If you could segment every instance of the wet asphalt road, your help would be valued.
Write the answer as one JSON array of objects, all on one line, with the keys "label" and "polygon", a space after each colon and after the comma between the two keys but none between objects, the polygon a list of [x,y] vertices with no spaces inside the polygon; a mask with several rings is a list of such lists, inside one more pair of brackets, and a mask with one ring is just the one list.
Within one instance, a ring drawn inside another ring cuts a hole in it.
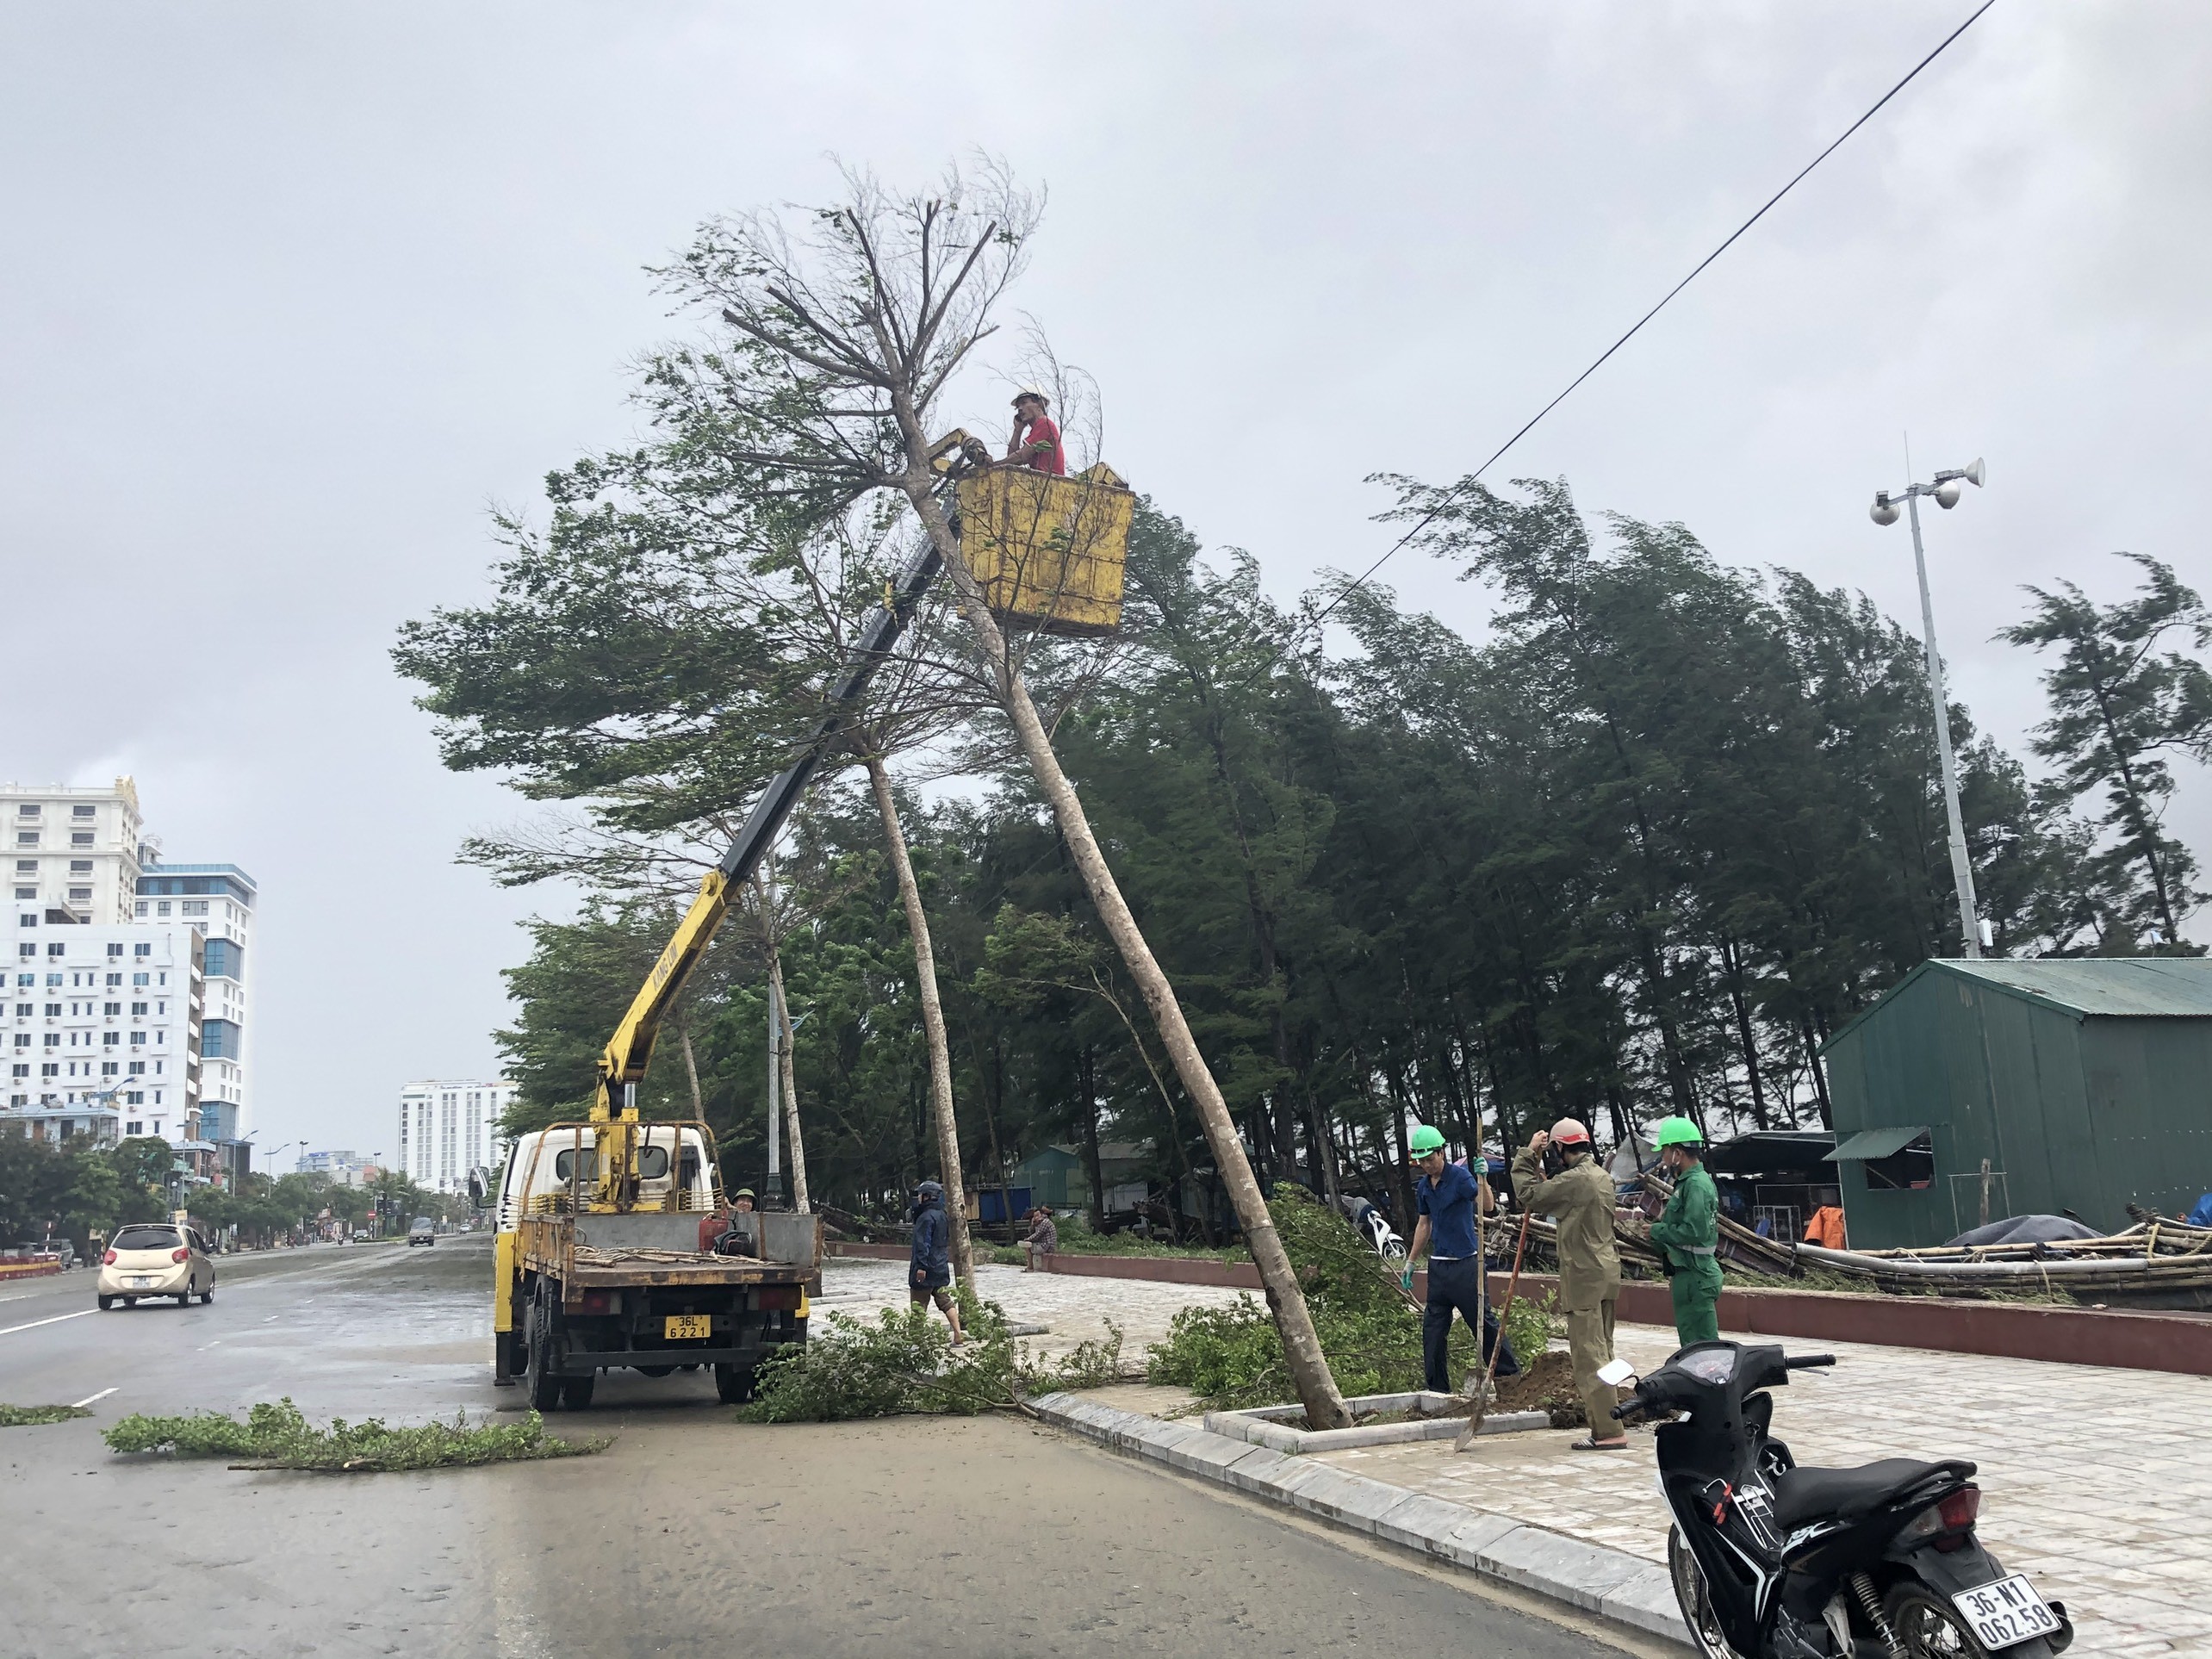
[{"label": "wet asphalt road", "polygon": [[765,1427],[734,1424],[702,1374],[604,1377],[590,1413],[555,1414],[554,1427],[613,1435],[605,1454],[553,1463],[407,1475],[322,1476],[113,1457],[97,1434],[127,1411],[233,1410],[288,1394],[311,1416],[423,1418],[518,1407],[488,1377],[488,1240],[407,1246],[329,1247],[221,1260],[214,1304],[91,1312],[91,1273],[0,1288],[0,1402],[65,1404],[95,1397],[90,1420],[0,1431],[0,1508],[9,1525],[0,1656],[482,1654],[523,1658],[773,1650],[798,1655],[1275,1655],[1478,1653],[1559,1658],[1609,1651],[1607,1641],[1473,1590],[1463,1579],[1415,1567],[1015,1420],[905,1420],[857,1426]]}]

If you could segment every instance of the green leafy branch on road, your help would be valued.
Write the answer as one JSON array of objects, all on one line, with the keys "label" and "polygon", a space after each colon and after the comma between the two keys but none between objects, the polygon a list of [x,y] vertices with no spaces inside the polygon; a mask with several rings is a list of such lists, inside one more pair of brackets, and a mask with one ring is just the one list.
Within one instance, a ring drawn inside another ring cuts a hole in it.
[{"label": "green leafy branch on road", "polygon": [[76,1406],[53,1405],[24,1407],[0,1404],[0,1427],[34,1426],[56,1423],[91,1415],[88,1409]]},{"label": "green leafy branch on road", "polygon": [[830,1421],[913,1414],[974,1414],[991,1410],[1017,1409],[1030,1394],[1098,1386],[1122,1379],[1122,1332],[1109,1320],[1108,1338],[1086,1341],[1057,1361],[1042,1361],[1011,1338],[1000,1305],[979,1301],[966,1285],[958,1292],[967,1342],[954,1348],[948,1326],[925,1309],[885,1308],[873,1322],[833,1312],[804,1346],[787,1349],[759,1368],[756,1398],[739,1416],[755,1422]]},{"label": "green leafy branch on road", "polygon": [[373,1418],[354,1425],[334,1418],[326,1428],[315,1428],[289,1399],[253,1405],[245,1423],[223,1414],[203,1412],[178,1416],[130,1415],[118,1421],[103,1435],[110,1450],[120,1454],[163,1453],[188,1457],[233,1457],[247,1460],[233,1467],[363,1472],[396,1471],[546,1459],[598,1452],[609,1444],[605,1438],[573,1443],[548,1434],[536,1411],[518,1423],[469,1426],[463,1414],[450,1422],[395,1427]]}]

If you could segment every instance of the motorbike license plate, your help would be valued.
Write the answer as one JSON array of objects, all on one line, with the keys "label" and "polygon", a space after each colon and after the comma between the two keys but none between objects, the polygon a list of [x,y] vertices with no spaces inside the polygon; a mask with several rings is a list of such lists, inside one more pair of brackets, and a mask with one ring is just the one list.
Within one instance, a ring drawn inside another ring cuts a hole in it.
[{"label": "motorbike license plate", "polygon": [[711,1317],[707,1315],[688,1314],[665,1317],[664,1340],[705,1339],[711,1335]]},{"label": "motorbike license plate", "polygon": [[2022,1574],[2005,1578],[1952,1596],[1954,1607],[1968,1622],[1980,1643],[1992,1651],[2059,1631],[2060,1620]]}]

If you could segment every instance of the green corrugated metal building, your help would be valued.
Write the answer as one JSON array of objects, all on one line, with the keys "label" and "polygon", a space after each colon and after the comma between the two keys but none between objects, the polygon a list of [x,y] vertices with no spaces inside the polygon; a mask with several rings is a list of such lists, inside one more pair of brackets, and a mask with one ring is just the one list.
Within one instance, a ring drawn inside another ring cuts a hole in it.
[{"label": "green corrugated metal building", "polygon": [[1986,1184],[1989,1215],[2069,1212],[2103,1232],[2124,1228],[2129,1202],[2174,1215],[2212,1189],[2212,958],[1927,960],[1824,1046],[1849,1242],[1858,1249],[1938,1245],[1979,1222]]}]

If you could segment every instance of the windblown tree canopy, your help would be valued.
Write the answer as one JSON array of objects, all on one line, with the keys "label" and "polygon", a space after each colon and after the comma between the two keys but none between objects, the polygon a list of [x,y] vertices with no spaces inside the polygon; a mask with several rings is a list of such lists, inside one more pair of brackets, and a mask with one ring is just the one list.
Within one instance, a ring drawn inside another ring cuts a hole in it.
[{"label": "windblown tree canopy", "polygon": [[[1918,642],[1860,598],[1720,568],[1685,531],[1619,522],[1594,537],[1560,485],[1530,483],[1495,497],[1474,493],[1434,544],[1498,592],[1498,629],[1480,648],[1370,587],[1345,598],[1345,650],[1315,651],[1295,614],[1269,606],[1248,558],[1209,568],[1178,523],[1146,504],[1132,539],[1132,632],[1124,652],[1059,724],[1058,741],[1264,1174],[1402,1196],[1401,1123],[1438,1122],[1464,1145],[1479,1119],[1491,1149],[1566,1111],[1591,1116],[1611,1139],[1684,1101],[1712,1132],[1822,1121],[1821,1041],[1944,940],[1951,900]],[[980,793],[901,798],[938,948],[966,1165],[985,1178],[1045,1145],[1138,1144],[1154,1190],[1205,1189],[1212,1162],[1188,1103],[1123,1016],[1142,1006],[1115,967],[1048,818],[1019,773],[998,772]],[[782,867],[797,923],[781,948],[794,1010],[813,1187],[836,1205],[885,1207],[931,1165],[917,995],[878,824],[855,781],[818,794]],[[2088,836],[1954,709],[1975,877],[2003,950],[2094,953],[2141,892],[2116,892],[2097,870]],[[606,917],[539,929],[509,1046],[530,1096],[550,1072],[582,1099],[591,1058],[628,991],[621,972],[579,1003]],[[743,965],[695,1019],[708,1113],[745,1168],[763,1165],[765,1006]],[[573,1009],[573,1037],[531,1024]],[[681,1076],[664,1059],[654,1079],[677,1098]]]}]

